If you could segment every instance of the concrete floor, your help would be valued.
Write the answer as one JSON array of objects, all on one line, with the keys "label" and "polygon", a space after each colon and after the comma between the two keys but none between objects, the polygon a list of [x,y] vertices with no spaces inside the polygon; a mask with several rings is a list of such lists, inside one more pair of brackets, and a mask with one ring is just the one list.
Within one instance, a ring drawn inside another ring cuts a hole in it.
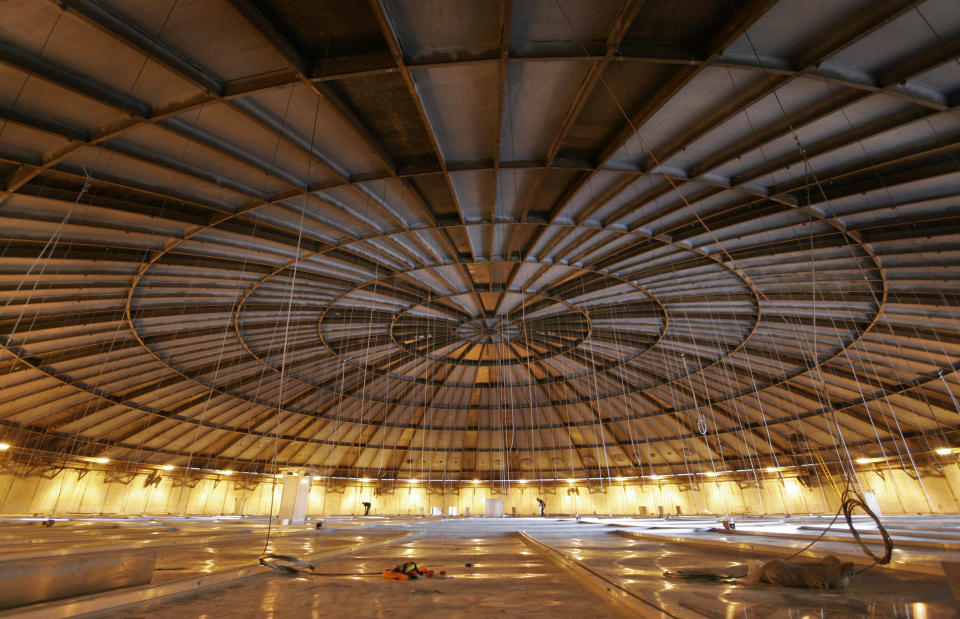
[{"label": "concrete floor", "polygon": [[[370,573],[376,576],[289,576],[263,568],[262,575],[174,597],[161,599],[87,616],[98,617],[418,617],[533,616],[612,617],[621,615],[565,571],[522,543],[516,532],[523,530],[675,617],[759,618],[774,617],[912,617],[928,619],[958,617],[957,604],[944,578],[902,569],[875,568],[857,577],[848,590],[829,592],[664,579],[663,570],[699,567],[732,567],[753,559],[770,559],[768,552],[700,546],[698,540],[725,535],[698,531],[716,524],[713,520],[678,519],[576,522],[568,519],[452,519],[448,520],[329,518],[320,531],[307,527],[283,527],[272,536],[271,550],[304,558],[364,542],[375,545],[316,563],[317,572]],[[83,550],[146,546],[158,549],[154,585],[254,564],[263,547],[266,531],[263,520],[166,520],[62,522],[49,529],[13,522],[0,522],[0,559],[34,550],[68,547]],[[806,542],[788,537],[826,523],[813,519],[742,522],[740,526],[761,536],[736,535],[743,547],[752,542],[792,547]],[[392,582],[378,577],[382,569],[415,558],[432,568],[446,570],[450,578]],[[929,541],[960,534],[960,520],[898,520],[893,526]],[[959,555],[950,549],[904,548],[899,558],[936,566],[939,559]],[[817,544],[834,552],[860,552],[850,541],[831,541]],[[639,539],[616,533],[627,529],[653,535]]]}]

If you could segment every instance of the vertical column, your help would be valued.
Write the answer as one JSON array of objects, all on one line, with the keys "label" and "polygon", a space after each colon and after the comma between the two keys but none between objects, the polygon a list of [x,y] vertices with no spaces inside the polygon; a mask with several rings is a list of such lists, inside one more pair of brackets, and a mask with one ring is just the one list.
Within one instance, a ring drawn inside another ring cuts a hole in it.
[{"label": "vertical column", "polygon": [[281,524],[304,524],[312,479],[312,475],[302,470],[289,470],[283,472],[282,494],[278,519]]}]

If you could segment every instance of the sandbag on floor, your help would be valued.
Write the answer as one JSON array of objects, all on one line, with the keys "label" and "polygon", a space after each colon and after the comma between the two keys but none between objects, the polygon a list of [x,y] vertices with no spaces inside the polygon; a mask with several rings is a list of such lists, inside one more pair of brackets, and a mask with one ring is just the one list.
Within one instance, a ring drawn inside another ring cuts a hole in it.
[{"label": "sandbag on floor", "polygon": [[747,581],[752,584],[762,582],[780,586],[809,588],[814,589],[840,589],[848,587],[855,571],[854,564],[850,562],[841,562],[835,555],[828,555],[818,562],[793,563],[774,559],[756,567],[759,561],[752,563],[749,570]]},{"label": "sandbag on floor", "polygon": [[818,562],[788,562],[777,559],[764,562],[758,560],[752,561],[746,566],[738,566],[722,568],[708,568],[682,569],[664,572],[665,577],[687,580],[729,582],[738,582],[751,585],[765,583],[779,586],[815,589],[840,589],[848,587],[854,574],[854,563],[842,562],[834,555],[828,555]]}]

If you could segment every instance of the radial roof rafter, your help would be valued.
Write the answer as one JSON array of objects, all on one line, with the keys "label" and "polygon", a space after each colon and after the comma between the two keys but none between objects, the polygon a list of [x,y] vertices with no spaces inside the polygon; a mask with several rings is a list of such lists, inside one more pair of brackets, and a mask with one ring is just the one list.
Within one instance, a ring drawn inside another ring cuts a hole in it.
[{"label": "radial roof rafter", "polygon": [[[489,10],[462,2],[427,16],[416,2],[358,3],[340,11],[315,2],[293,17],[287,2],[228,0],[206,6],[212,37],[191,29],[187,7],[175,7],[167,21],[110,0],[69,0],[36,7],[37,28],[24,35],[0,28],[0,65],[23,92],[0,93],[0,216],[5,228],[0,278],[6,375],[0,383],[0,424],[36,448],[150,461],[194,451],[205,464],[268,469],[276,439],[283,464],[309,464],[346,476],[486,477],[645,474],[695,467],[753,467],[798,457],[798,440],[830,461],[890,448],[922,451],[957,438],[955,413],[959,348],[956,201],[960,23],[935,0],[882,3],[865,10],[845,0],[830,6],[832,19],[782,32],[777,24],[801,22],[785,2],[703,2],[680,20],[656,2],[603,1],[590,8],[491,1]],[[494,92],[481,105],[459,105],[447,89],[473,79]],[[100,68],[114,61],[142,67],[133,87]],[[68,55],[70,33],[83,32],[84,54]],[[42,21],[59,18],[70,27],[52,28],[41,46]]]}]

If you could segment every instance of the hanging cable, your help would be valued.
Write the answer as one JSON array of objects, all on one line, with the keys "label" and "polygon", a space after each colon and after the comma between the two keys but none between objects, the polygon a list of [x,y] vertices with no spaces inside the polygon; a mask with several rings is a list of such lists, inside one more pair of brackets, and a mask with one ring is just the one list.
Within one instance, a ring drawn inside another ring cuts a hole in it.
[{"label": "hanging cable", "polygon": [[[842,513],[852,534],[864,552],[872,561],[871,565],[856,571],[857,574],[863,573],[877,565],[888,565],[891,561],[894,548],[893,540],[875,512],[867,505],[864,497],[848,484],[841,496],[841,503],[840,507],[826,528],[812,541],[783,560],[785,563],[798,556],[813,546],[823,538]],[[854,525],[853,520],[854,510],[859,508],[864,511],[874,522],[882,539],[884,550],[883,554],[878,556],[866,543]]]}]

